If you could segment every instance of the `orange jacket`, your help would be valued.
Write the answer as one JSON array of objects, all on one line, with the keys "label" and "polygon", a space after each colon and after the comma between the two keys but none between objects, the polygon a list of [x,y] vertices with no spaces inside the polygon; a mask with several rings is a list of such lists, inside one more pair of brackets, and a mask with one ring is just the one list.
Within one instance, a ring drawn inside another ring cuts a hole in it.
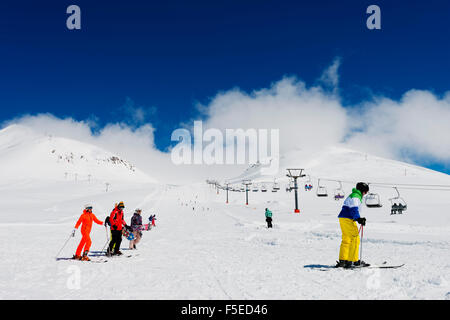
[{"label": "orange jacket", "polygon": [[81,233],[84,234],[89,234],[91,230],[93,221],[98,224],[102,225],[103,223],[102,221],[98,220],[96,216],[91,212],[84,210],[83,213],[78,220],[75,226],[76,229],[78,229],[79,225],[82,224]]}]

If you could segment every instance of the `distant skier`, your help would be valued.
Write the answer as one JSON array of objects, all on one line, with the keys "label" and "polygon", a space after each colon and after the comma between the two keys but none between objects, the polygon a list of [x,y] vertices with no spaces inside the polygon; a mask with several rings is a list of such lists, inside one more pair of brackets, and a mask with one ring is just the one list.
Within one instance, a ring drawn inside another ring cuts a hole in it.
[{"label": "distant skier", "polygon": [[272,213],[267,207],[265,210],[265,215],[267,224],[267,228],[272,228]]},{"label": "distant skier", "polygon": [[[92,212],[92,205],[85,205],[85,209],[84,209],[82,214],[78,220],[73,231],[72,236],[74,236],[77,229],[82,224],[81,230],[82,238],[78,246],[75,254],[72,259],[75,259],[85,261],[91,261],[88,257],[88,253],[92,242],[90,236],[90,232],[92,228],[92,223],[94,222],[101,225],[104,223],[98,219]],[[84,251],[82,257],[81,254],[84,247]]]},{"label": "distant skier", "polygon": [[141,214],[142,210],[140,209],[136,209],[134,214],[132,218],[131,219],[131,227],[133,231],[134,238],[135,239],[130,241],[129,248],[130,250],[135,249],[136,249],[136,244],[139,243],[142,236],[142,232],[141,231],[143,227]]},{"label": "distant skier", "polygon": [[367,218],[361,218],[359,213],[363,196],[367,194],[369,190],[369,186],[366,183],[360,182],[355,186],[357,187],[352,189],[352,193],[345,199],[343,206],[338,216],[340,225],[342,232],[342,240],[339,255],[339,261],[336,266],[337,267],[351,268],[353,266],[368,266],[370,265],[358,259],[360,240],[358,228],[356,222],[364,226]]},{"label": "distant skier", "polygon": [[150,215],[149,219],[149,223],[150,222],[152,227],[156,226],[155,223],[156,217],[155,213],[154,215]]},{"label": "distant skier", "polygon": [[123,255],[120,251],[120,246],[122,239],[122,231],[123,227],[130,231],[131,231],[131,227],[128,226],[125,221],[123,216],[124,216],[123,210],[125,206],[123,202],[120,202],[114,209],[111,213],[109,222],[111,226],[111,241],[108,247],[107,252],[107,256],[116,255]]}]

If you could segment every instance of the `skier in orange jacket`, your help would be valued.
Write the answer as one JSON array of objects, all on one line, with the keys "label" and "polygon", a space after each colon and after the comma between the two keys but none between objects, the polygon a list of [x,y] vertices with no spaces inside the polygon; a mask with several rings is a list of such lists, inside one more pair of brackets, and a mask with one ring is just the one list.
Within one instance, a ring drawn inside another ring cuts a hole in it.
[{"label": "skier in orange jacket", "polygon": [[[94,222],[102,226],[103,222],[98,219],[92,212],[92,205],[86,205],[82,215],[81,215],[76,224],[72,235],[73,237],[77,228],[82,224],[81,230],[82,238],[78,246],[75,254],[72,259],[76,259],[85,261],[89,261],[88,254],[90,247],[92,242],[90,236],[90,232],[92,228],[92,223]],[[84,248],[83,256],[80,255],[83,249]]]}]

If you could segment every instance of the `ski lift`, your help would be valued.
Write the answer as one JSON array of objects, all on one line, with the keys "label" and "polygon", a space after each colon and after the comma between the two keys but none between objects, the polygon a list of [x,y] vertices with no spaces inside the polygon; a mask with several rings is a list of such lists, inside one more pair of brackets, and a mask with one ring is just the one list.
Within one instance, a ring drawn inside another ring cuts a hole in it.
[{"label": "ski lift", "polygon": [[305,183],[305,191],[311,191],[313,188],[312,182],[310,178],[310,175],[308,175],[308,179]]},{"label": "ski lift", "polygon": [[366,195],[365,202],[366,207],[371,208],[378,208],[382,207],[382,206],[379,194],[375,193],[369,193]]},{"label": "ski lift", "polygon": [[339,186],[336,190],[335,188],[334,195],[334,199],[337,201],[345,198],[345,193],[342,187],[342,184],[339,180],[338,184],[339,182]]},{"label": "ski lift", "polygon": [[272,192],[278,192],[276,191],[280,190],[280,188],[278,184],[279,183],[274,182],[272,189]]},{"label": "ski lift", "polygon": [[252,189],[252,192],[258,192],[259,190],[257,185],[255,184]]},{"label": "ski lift", "polygon": [[261,192],[267,192],[267,189],[265,185],[262,185],[261,188]]},{"label": "ski lift", "polygon": [[407,204],[405,200],[401,197],[397,187],[394,187],[397,193],[397,196],[393,198],[389,199],[391,203],[391,215],[396,214],[402,214],[404,210],[405,212],[407,209]]},{"label": "ski lift", "polygon": [[321,186],[320,183],[320,178],[318,181],[318,185],[317,189],[316,194],[318,197],[328,197],[328,195],[327,190],[325,186]]}]

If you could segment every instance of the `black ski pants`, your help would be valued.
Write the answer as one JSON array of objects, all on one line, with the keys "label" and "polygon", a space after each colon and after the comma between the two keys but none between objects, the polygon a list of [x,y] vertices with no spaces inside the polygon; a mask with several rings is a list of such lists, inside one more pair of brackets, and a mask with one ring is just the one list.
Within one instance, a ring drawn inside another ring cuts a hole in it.
[{"label": "black ski pants", "polygon": [[111,240],[109,246],[110,251],[111,253],[114,247],[114,252],[118,252],[120,248],[120,245],[122,241],[122,231],[120,230],[111,230]]}]

